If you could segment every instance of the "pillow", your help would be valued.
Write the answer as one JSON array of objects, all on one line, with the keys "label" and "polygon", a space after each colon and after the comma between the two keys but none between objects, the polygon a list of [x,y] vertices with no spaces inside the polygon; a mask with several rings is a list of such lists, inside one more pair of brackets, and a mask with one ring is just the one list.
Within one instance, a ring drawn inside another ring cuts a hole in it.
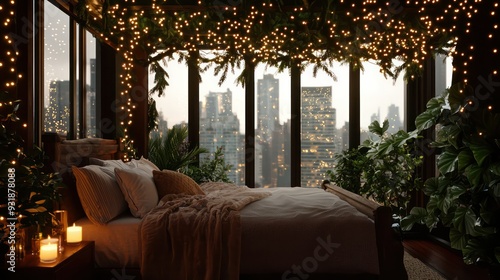
[{"label": "pillow", "polygon": [[145,171],[150,174],[151,174],[153,170],[160,171],[160,169],[152,162],[141,156],[142,157],[138,160],[132,159],[131,164],[131,166],[141,169],[144,171]]},{"label": "pillow", "polygon": [[124,162],[121,160],[104,160],[96,158],[89,158],[89,164],[91,165],[106,166],[114,168],[112,169],[117,168],[124,169],[129,168],[129,169],[134,167],[132,164]]},{"label": "pillow", "polygon": [[205,194],[198,184],[194,180],[188,176],[182,173],[175,171],[168,170],[158,171],[154,170],[153,173],[153,177],[160,200],[164,196],[168,194],[179,194],[183,193],[191,195]]},{"label": "pillow", "polygon": [[152,173],[148,173],[140,169],[123,169],[115,168],[116,179],[131,212],[133,216],[141,218],[158,204],[158,195],[153,178]]},{"label": "pillow", "polygon": [[75,175],[77,192],[84,210],[89,220],[96,224],[103,225],[110,221],[122,213],[127,210],[127,204],[117,182],[112,174],[109,167],[105,167],[94,165],[90,165],[80,168],[73,166],[72,167],[73,174]]}]

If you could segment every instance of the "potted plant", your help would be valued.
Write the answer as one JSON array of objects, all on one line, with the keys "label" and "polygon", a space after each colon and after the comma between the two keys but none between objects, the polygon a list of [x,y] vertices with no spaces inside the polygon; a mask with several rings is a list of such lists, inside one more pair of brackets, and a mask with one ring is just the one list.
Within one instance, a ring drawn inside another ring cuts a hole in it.
[{"label": "potted plant", "polygon": [[500,262],[500,238],[498,230],[500,225],[500,114],[494,113],[491,106],[476,106],[470,99],[466,99],[467,95],[458,85],[448,89],[443,96],[433,98],[427,104],[427,109],[416,120],[417,131],[437,128],[436,136],[432,146],[438,150],[437,165],[439,172],[438,176],[426,180],[422,191],[430,198],[425,207],[415,207],[410,211],[410,215],[404,218],[401,223],[403,230],[410,230],[415,223],[426,225],[431,231],[440,223],[449,229],[449,238],[451,247],[461,251],[466,264],[485,264],[497,270]]},{"label": "potted plant", "polygon": [[[16,114],[22,101],[13,99],[7,92],[1,92],[0,97],[0,190],[1,194],[0,199],[0,234],[1,244],[5,244],[13,236],[9,234],[13,230],[20,231],[15,236],[20,238],[22,229],[33,227],[38,231],[52,227],[53,216],[52,211],[54,203],[59,197],[56,189],[62,185],[57,173],[46,172],[44,164],[46,158],[44,152],[36,145],[31,151],[25,152],[23,139],[16,132],[19,119]],[[16,225],[13,227],[6,227],[12,223]]]}]

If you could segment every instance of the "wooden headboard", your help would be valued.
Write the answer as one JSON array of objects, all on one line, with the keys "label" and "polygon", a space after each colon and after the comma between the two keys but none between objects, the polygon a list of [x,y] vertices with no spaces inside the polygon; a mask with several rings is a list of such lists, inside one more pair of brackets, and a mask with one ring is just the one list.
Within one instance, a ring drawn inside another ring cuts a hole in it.
[{"label": "wooden headboard", "polygon": [[76,183],[75,178],[71,170],[71,166],[84,166],[89,164],[89,158],[110,159],[118,159],[120,155],[119,151],[121,151],[119,141],[110,139],[94,138],[88,138],[73,140],[66,140],[64,136],[59,135],[55,133],[47,133],[42,136],[44,150],[49,159],[47,165],[51,167],[52,171],[58,172],[62,179],[65,186],[58,191],[61,195],[61,200],[55,205],[56,209],[62,209],[68,211],[68,223],[71,224],[77,220],[85,216],[76,188]]}]

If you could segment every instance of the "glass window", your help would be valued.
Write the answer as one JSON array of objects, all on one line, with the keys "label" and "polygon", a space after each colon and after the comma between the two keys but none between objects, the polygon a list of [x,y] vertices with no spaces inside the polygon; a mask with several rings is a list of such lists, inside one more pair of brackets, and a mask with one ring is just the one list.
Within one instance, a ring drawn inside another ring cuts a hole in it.
[{"label": "glass window", "polygon": [[334,156],[348,147],[349,107],[349,69],[348,65],[342,65],[339,63],[335,63],[330,70],[336,75],[336,80],[320,70],[314,78],[312,66],[307,67],[301,76],[301,179],[301,187],[319,187],[322,181],[327,178],[326,171],[331,170],[334,165]]},{"label": "glass window", "polygon": [[368,127],[373,121],[377,120],[381,125],[385,120],[389,120],[389,128],[387,133],[394,133],[404,128],[404,96],[405,90],[404,73],[401,73],[396,80],[389,77],[386,78],[380,71],[380,67],[371,62],[364,62],[363,65],[364,70],[361,71],[360,84],[360,115],[361,143],[369,137]]},{"label": "glass window", "polygon": [[44,93],[44,116],[43,131],[48,132],[55,132],[63,134],[67,134],[69,129],[69,115],[70,111],[69,102],[70,87],[69,66],[69,47],[70,38],[69,27],[69,17],[48,1],[44,1]]},{"label": "glass window", "polygon": [[[188,67],[186,62],[178,62],[178,55],[174,55],[173,60],[165,60],[160,62],[161,67],[163,67],[168,74],[167,82],[170,83],[160,97],[157,93],[153,94],[153,98],[156,103],[156,107],[159,115],[158,120],[158,127],[150,133],[150,137],[161,136],[165,135],[169,129],[176,125],[183,125],[187,126],[188,120]],[[149,77],[149,90],[155,85],[154,78],[154,73],[151,73]]]},{"label": "glass window", "polygon": [[[241,85],[237,85],[236,80],[243,68],[235,69],[234,73],[228,72],[225,82],[219,86],[219,76],[215,75],[213,67],[209,67],[205,72],[201,73],[201,82],[199,86],[200,98],[200,147],[207,148],[212,155],[219,148],[223,149],[225,163],[231,165],[232,167],[228,175],[229,180],[237,184],[244,184],[245,152],[244,148],[245,96],[245,90]],[[210,52],[202,54],[209,57]]]},{"label": "glass window", "polygon": [[255,106],[256,110],[255,114],[256,118],[255,126],[255,181],[256,187],[291,187],[290,158],[290,123],[291,119],[290,86],[291,82],[289,72],[278,73],[278,69],[260,64],[255,68]]},{"label": "glass window", "polygon": [[96,39],[90,32],[86,31],[85,40],[86,38],[86,72],[85,76],[86,86],[86,116],[85,114],[86,122],[86,137],[97,137],[96,109],[97,108],[96,103]]}]

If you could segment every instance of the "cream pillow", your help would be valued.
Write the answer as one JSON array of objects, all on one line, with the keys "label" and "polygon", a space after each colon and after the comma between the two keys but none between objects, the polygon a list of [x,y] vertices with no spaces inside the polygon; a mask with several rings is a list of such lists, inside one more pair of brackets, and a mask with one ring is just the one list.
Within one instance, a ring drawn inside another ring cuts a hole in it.
[{"label": "cream pillow", "polygon": [[92,165],[96,165],[109,167],[114,168],[119,168],[123,169],[130,168],[134,168],[134,164],[133,166],[129,161],[128,163],[124,162],[121,160],[104,160],[96,158],[89,158],[89,164]]},{"label": "cream pillow", "polygon": [[198,184],[194,180],[188,176],[182,173],[174,171],[169,170],[165,170],[161,171],[153,171],[153,177],[156,187],[159,199],[168,194],[179,194],[183,193],[193,195],[205,194]]},{"label": "cream pillow", "polygon": [[150,174],[151,174],[153,170],[160,171],[160,169],[152,162],[143,157],[142,156],[139,160],[133,159],[132,160],[130,163],[133,167],[141,169],[145,171]]},{"label": "cream pillow", "polygon": [[158,204],[158,195],[153,178],[152,173],[147,173],[140,169],[121,169],[117,168],[114,170],[116,177],[116,179],[131,212],[133,216],[141,218]]},{"label": "cream pillow", "polygon": [[89,220],[96,224],[103,225],[107,223],[122,213],[127,210],[127,204],[121,191],[109,167],[105,167],[94,165],[90,165],[80,168],[72,165],[72,170],[76,180],[76,184],[77,192],[84,210]]}]

